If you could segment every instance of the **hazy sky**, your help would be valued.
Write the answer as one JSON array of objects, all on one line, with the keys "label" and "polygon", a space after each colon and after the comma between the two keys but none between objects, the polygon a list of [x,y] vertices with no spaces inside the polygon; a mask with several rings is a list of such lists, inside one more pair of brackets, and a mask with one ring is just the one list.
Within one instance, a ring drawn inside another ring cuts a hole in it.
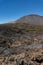
[{"label": "hazy sky", "polygon": [[32,14],[36,14],[43,15],[43,0],[0,0],[0,23],[4,23],[7,22],[18,19],[19,18],[22,16]]}]

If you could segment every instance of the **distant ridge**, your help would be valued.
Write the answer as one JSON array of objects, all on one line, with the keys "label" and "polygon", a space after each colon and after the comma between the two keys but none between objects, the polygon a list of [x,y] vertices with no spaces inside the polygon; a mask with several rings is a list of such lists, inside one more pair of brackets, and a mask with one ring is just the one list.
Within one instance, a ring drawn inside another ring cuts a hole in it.
[{"label": "distant ridge", "polygon": [[31,25],[39,25],[43,26],[43,16],[42,16],[35,14],[32,14],[24,16],[17,20],[16,19],[16,23],[27,23]]}]

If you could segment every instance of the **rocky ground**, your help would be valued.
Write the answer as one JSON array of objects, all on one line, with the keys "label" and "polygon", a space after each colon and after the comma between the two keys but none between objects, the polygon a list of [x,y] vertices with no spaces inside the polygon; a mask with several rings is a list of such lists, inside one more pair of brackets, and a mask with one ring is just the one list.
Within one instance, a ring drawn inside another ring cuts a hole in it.
[{"label": "rocky ground", "polygon": [[10,26],[5,26],[1,27],[0,25],[0,65],[43,65],[43,31],[32,30],[28,29],[30,30],[25,30],[24,28],[18,27],[16,25],[16,29],[14,25],[12,29],[12,26],[8,27]]}]

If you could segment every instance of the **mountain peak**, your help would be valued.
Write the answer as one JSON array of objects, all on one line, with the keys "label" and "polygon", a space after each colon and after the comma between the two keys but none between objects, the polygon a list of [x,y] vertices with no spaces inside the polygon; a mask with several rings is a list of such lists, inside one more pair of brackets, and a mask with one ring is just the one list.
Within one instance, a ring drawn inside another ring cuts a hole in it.
[{"label": "mountain peak", "polygon": [[43,16],[42,16],[35,14],[29,14],[31,15],[27,15],[22,17],[15,22],[20,23],[27,23],[31,25],[41,25],[42,27],[43,23]]},{"label": "mountain peak", "polygon": [[29,15],[27,16],[39,16],[41,15],[33,14],[31,14]]}]

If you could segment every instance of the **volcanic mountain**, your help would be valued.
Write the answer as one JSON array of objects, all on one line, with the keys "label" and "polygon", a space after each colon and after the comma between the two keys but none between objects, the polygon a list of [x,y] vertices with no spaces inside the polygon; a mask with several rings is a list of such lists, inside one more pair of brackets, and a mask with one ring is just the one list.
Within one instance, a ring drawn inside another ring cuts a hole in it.
[{"label": "volcanic mountain", "polygon": [[16,22],[19,23],[27,23],[31,25],[39,25],[43,26],[43,16],[38,15],[34,14],[29,15],[25,16],[24,16],[17,20]]}]

